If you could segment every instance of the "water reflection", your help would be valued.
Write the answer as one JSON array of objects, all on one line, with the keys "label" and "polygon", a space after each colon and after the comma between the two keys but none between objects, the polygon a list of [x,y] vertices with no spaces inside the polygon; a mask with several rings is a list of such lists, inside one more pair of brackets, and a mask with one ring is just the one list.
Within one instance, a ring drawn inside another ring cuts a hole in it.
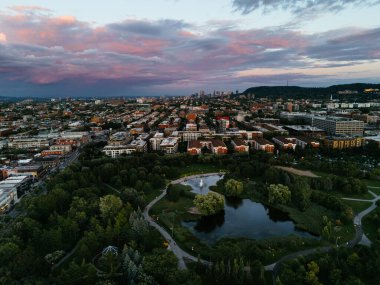
[{"label": "water reflection", "polygon": [[194,229],[197,231],[205,233],[209,233],[213,231],[218,227],[221,227],[225,222],[225,211],[222,211],[218,213],[210,216],[203,217],[195,224]]},{"label": "water reflection", "polygon": [[[199,221],[183,222],[183,225],[191,230],[195,236],[206,242],[211,244],[224,237],[231,238],[237,238],[242,237],[254,239],[262,239],[271,237],[293,235],[308,237],[314,237],[310,234],[296,229],[294,224],[285,213],[278,210],[247,199],[233,198],[227,197],[224,211],[212,216],[206,217],[202,217]],[[218,175],[203,177],[203,187],[199,187],[200,183],[200,178],[186,180],[186,184],[191,186],[194,193],[205,194],[209,191],[209,187],[216,184],[222,178]]]},{"label": "water reflection", "polygon": [[226,197],[225,200],[226,206],[233,207],[231,208],[237,209],[243,204],[243,200],[239,198],[233,197]]}]

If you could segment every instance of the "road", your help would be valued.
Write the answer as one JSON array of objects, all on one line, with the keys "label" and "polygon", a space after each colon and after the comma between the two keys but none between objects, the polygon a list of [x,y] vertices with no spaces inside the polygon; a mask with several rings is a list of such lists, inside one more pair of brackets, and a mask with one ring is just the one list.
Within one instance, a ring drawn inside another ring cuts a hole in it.
[{"label": "road", "polygon": [[[78,148],[77,150],[73,152],[62,162],[56,167],[50,170],[53,171],[58,170],[62,170],[78,159],[80,152]],[[44,181],[48,175],[48,174],[43,177],[37,182],[33,184],[33,188],[41,188],[42,190],[40,194],[44,195],[47,193],[47,189]],[[13,218],[19,217],[18,216],[22,213],[16,209],[14,206],[13,209],[7,213],[7,215]],[[27,192],[22,197],[21,195],[20,200],[24,197],[29,195],[33,193],[34,192]]]},{"label": "road", "polygon": [[[186,269],[186,264],[184,258],[195,262],[201,261],[200,262],[206,265],[212,264],[208,261],[200,259],[190,254],[183,250],[177,245],[175,241],[167,231],[163,227],[158,224],[149,216],[149,212],[152,207],[166,195],[168,189],[164,189],[161,194],[149,203],[145,208],[143,212],[143,215],[146,221],[153,227],[157,229],[169,244],[169,249],[175,254],[178,259],[179,263],[178,265],[180,269]],[[207,174],[195,175],[186,177],[172,181],[170,184],[177,184],[193,178],[224,174],[225,173],[209,173]]]}]

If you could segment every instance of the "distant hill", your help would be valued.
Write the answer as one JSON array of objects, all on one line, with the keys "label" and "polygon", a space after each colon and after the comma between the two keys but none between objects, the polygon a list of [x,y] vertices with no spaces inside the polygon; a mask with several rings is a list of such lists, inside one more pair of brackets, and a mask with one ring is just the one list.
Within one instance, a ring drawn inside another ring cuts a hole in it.
[{"label": "distant hill", "polygon": [[270,97],[275,98],[279,97],[298,98],[327,98],[333,95],[337,95],[338,91],[350,90],[354,91],[358,91],[359,94],[362,94],[364,89],[374,88],[375,89],[380,89],[380,84],[374,84],[355,83],[351,84],[334,85],[329,87],[314,87],[316,88],[293,86],[268,86],[252,87],[243,92],[243,94],[255,94],[256,97]]}]

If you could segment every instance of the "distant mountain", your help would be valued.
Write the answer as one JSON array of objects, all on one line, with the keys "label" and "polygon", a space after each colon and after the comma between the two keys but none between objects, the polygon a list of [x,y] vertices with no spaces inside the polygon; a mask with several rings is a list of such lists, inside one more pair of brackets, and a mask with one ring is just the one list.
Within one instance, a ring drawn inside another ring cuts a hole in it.
[{"label": "distant mountain", "polygon": [[290,86],[268,86],[252,87],[246,90],[243,94],[255,94],[256,97],[270,97],[275,98],[279,97],[298,98],[327,98],[333,95],[337,95],[339,91],[349,90],[356,91],[360,94],[362,94],[364,89],[368,89],[371,88],[376,89],[380,89],[380,84],[374,84],[355,83],[351,84],[334,85],[329,87],[316,87],[312,88],[308,87]]}]

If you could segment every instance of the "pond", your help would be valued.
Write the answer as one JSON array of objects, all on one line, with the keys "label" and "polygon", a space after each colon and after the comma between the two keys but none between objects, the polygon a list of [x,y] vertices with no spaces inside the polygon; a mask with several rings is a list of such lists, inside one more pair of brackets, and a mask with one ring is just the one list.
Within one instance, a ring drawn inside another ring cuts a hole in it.
[{"label": "pond", "polygon": [[[259,240],[274,237],[281,237],[291,235],[303,237],[316,237],[309,233],[296,228],[294,222],[290,219],[286,213],[270,207],[265,206],[260,203],[254,202],[249,199],[230,198],[226,198],[225,208],[223,212],[209,217],[203,217],[198,221],[182,222],[182,225],[187,228],[197,237],[201,240],[207,243],[212,244],[222,238],[247,238]],[[193,188],[192,192],[199,194],[207,194],[210,186],[215,185],[224,176],[214,175],[201,178],[192,178],[182,183]]]}]

